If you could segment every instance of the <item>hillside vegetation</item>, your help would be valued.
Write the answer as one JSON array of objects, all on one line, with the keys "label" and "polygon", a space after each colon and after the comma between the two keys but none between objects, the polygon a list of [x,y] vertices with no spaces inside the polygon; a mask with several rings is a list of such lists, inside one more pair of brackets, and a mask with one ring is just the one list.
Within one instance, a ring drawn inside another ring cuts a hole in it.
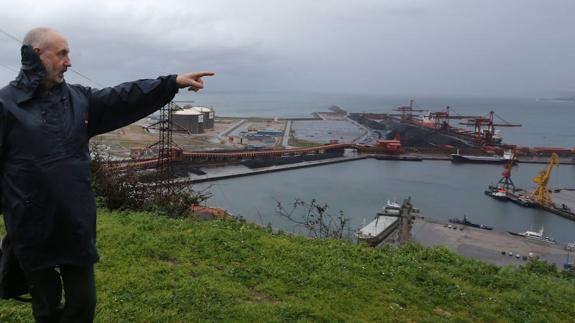
[{"label": "hillside vegetation", "polygon": [[[529,322],[572,321],[575,317],[575,280],[553,270],[542,263],[532,263],[521,269],[494,266],[462,258],[443,248],[427,249],[413,244],[400,249],[373,249],[343,241],[329,240],[320,241],[283,234],[271,233],[261,228],[238,221],[198,221],[191,219],[174,219],[147,213],[100,211],[98,221],[98,244],[102,259],[96,267],[98,298],[96,322],[288,321],[424,321]],[[0,322],[32,322],[30,305],[12,301],[0,301]]]}]

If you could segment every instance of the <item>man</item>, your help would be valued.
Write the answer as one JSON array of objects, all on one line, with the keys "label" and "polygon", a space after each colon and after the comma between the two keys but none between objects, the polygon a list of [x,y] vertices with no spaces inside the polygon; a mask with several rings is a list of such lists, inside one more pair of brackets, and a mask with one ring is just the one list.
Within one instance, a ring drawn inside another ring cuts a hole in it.
[{"label": "man", "polygon": [[[69,46],[65,38],[54,30],[47,28],[35,28],[26,35],[22,48],[22,68],[16,80],[0,90],[0,189],[2,209],[7,233],[4,243],[10,246],[2,252],[11,252],[24,273],[32,299],[33,314],[37,322],[89,322],[93,321],[96,299],[93,265],[99,258],[96,248],[96,207],[90,179],[88,141],[90,137],[122,127],[146,116],[168,103],[181,87],[196,91],[203,88],[202,77],[215,75],[210,72],[188,73],[126,83],[110,88],[98,90],[78,85],[68,85],[64,79],[64,74],[71,65]],[[61,307],[62,285],[66,296],[65,305]]]}]

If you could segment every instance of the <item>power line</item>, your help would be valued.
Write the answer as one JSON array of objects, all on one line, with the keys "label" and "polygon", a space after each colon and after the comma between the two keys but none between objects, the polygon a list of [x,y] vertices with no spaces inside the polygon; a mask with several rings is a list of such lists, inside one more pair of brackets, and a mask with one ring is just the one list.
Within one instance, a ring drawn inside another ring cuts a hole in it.
[{"label": "power line", "polygon": [[0,28],[0,32],[4,34],[8,37],[14,40],[20,44],[22,43],[22,41],[16,37],[12,35]]},{"label": "power line", "polygon": [[103,87],[105,87],[105,85],[103,85],[100,83],[93,80],[86,76],[74,69],[70,68],[70,71],[91,82],[98,86]]},{"label": "power line", "polygon": [[[70,68],[70,70],[74,73],[87,80],[101,87],[106,87],[100,83],[95,81],[81,73],[74,69]],[[22,41],[16,37],[7,32],[1,28],[0,29],[0,33],[4,34],[5,35],[19,44],[22,44]],[[3,65],[0,65],[1,66],[5,68],[15,72],[18,73],[18,71],[14,71],[14,70]]]},{"label": "power line", "polygon": [[13,72],[18,73],[18,71],[17,70],[5,65],[1,64],[0,63],[0,67],[2,67],[8,70]]}]

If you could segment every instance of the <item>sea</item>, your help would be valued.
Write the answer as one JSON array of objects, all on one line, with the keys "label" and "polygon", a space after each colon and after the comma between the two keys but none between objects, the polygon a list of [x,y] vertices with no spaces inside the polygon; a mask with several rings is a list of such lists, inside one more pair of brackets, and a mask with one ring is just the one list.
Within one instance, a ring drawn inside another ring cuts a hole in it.
[{"label": "sea", "polygon": [[[197,190],[209,190],[213,195],[205,204],[222,207],[251,222],[293,232],[305,234],[304,229],[281,216],[277,204],[289,211],[297,199],[309,203],[313,200],[328,206],[328,212],[336,217],[342,215],[349,219],[350,228],[354,230],[371,221],[387,200],[400,202],[410,196],[413,204],[420,209],[425,217],[438,220],[467,216],[470,221],[493,226],[496,230],[522,232],[527,230],[536,231],[543,227],[545,234],[563,242],[575,242],[575,222],[541,210],[526,208],[492,199],[483,194],[487,186],[498,181],[503,170],[501,165],[460,165],[441,161],[406,162],[370,160],[363,160],[217,181],[193,186]],[[201,94],[177,96],[176,101],[193,101],[195,105],[213,106],[217,116],[294,118],[299,117],[310,117],[312,112],[325,111],[334,104],[349,112],[367,112],[392,113],[393,108],[406,105],[413,99],[417,108],[440,112],[448,105],[452,113],[463,115],[485,115],[494,110],[497,123],[521,124],[522,127],[499,127],[504,142],[521,146],[575,148],[575,102],[544,100],[529,98],[417,97],[366,94],[284,93],[205,92]],[[519,188],[534,188],[532,178],[546,165],[520,164],[512,169],[512,179]],[[575,165],[561,165],[552,171],[549,187],[575,188]],[[298,208],[294,212],[303,215],[305,210]]]},{"label": "sea", "polygon": [[505,142],[522,146],[535,147],[554,147],[575,148],[575,101],[564,101],[542,100],[535,98],[492,98],[462,97],[419,97],[367,94],[292,93],[270,92],[257,93],[235,92],[207,92],[191,94],[185,90],[174,99],[200,105],[213,106],[217,116],[286,118],[311,117],[313,112],[326,111],[332,106],[338,106],[349,112],[363,112],[394,113],[393,109],[399,106],[407,106],[413,99],[416,107],[432,111],[443,111],[448,105],[452,114],[467,115],[486,115],[491,111],[495,111],[495,123],[521,124],[523,127],[498,127]]}]

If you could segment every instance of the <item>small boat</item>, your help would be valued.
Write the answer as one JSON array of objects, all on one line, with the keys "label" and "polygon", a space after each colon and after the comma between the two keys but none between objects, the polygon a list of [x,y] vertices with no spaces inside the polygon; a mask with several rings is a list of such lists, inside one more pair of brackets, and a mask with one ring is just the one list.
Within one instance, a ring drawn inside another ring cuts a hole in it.
[{"label": "small boat", "polygon": [[556,241],[552,238],[546,236],[545,237],[543,233],[544,231],[542,227],[538,232],[530,231],[526,231],[522,233],[520,233],[508,231],[508,233],[516,236],[520,236],[531,240],[544,242],[552,244],[556,244]]},{"label": "small boat", "polygon": [[481,224],[478,224],[468,221],[465,215],[464,216],[463,220],[457,218],[453,218],[448,220],[449,222],[455,224],[464,225],[481,229],[487,230],[491,230],[494,228],[489,226]]},{"label": "small boat", "polygon": [[514,159],[513,151],[505,150],[503,156],[495,155],[488,156],[470,155],[463,155],[459,154],[459,150],[456,154],[451,154],[451,161],[458,163],[483,163],[500,164],[504,164]]},{"label": "small boat", "polygon": [[400,216],[401,210],[401,206],[400,204],[396,202],[392,202],[388,200],[384,206],[383,207],[381,211],[377,212],[377,215],[392,216],[396,216],[396,217]]},{"label": "small boat", "polygon": [[487,189],[485,192],[485,194],[493,198],[501,201],[505,201],[509,200],[506,189],[500,188],[496,188],[490,187],[488,191]]},{"label": "small boat", "polygon": [[522,206],[527,207],[533,207],[534,205],[530,198],[524,195],[518,195],[517,198],[512,200],[514,202]]}]

